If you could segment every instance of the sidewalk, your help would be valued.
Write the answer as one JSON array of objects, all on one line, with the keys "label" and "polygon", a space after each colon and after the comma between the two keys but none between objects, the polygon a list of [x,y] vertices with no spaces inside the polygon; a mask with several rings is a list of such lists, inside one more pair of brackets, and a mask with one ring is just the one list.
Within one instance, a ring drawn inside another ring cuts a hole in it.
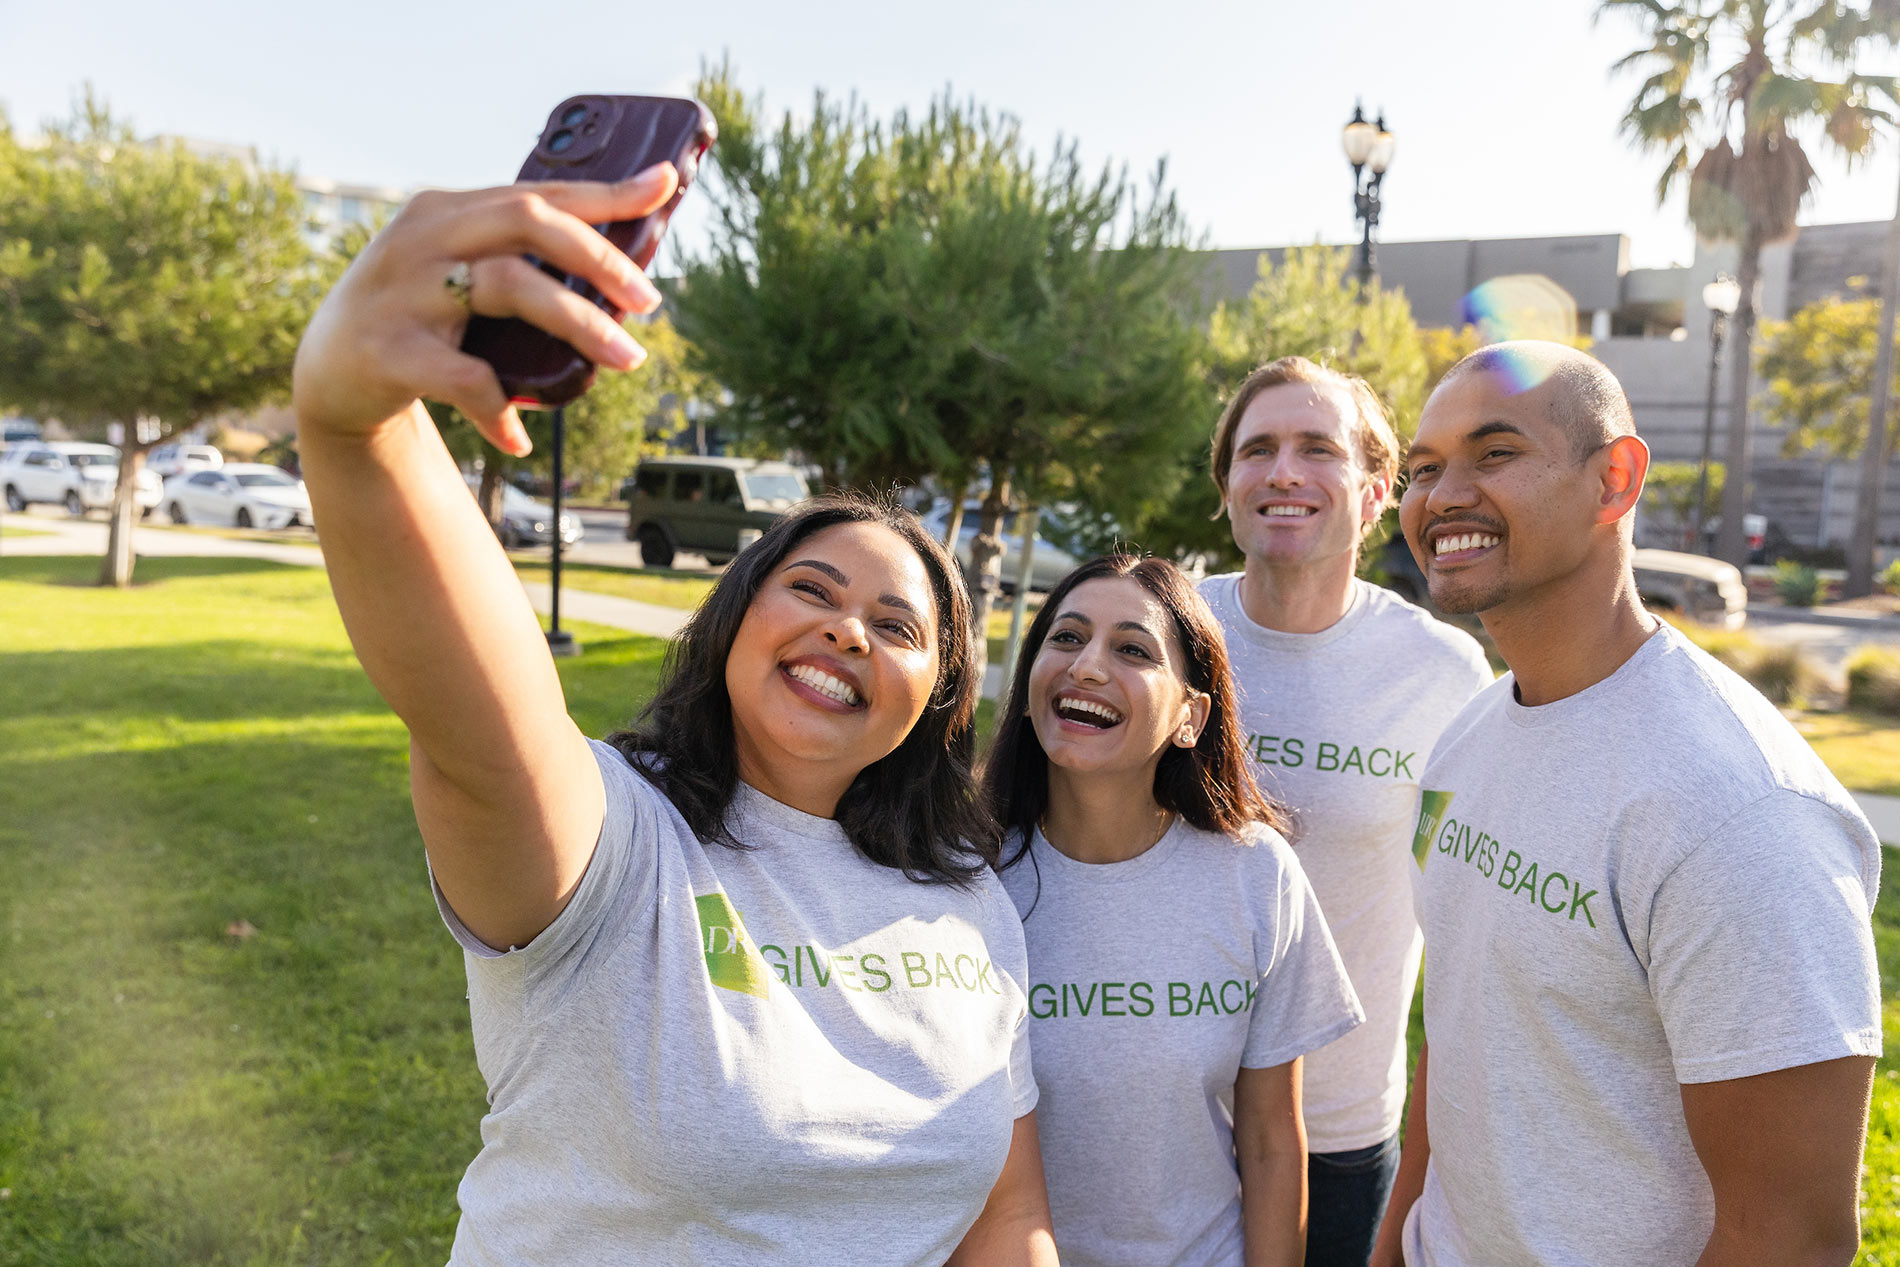
[{"label": "sidewalk", "polygon": [[[249,557],[298,566],[323,567],[323,557],[320,547],[234,539],[205,533],[140,525],[134,529],[134,551],[139,557]],[[78,555],[104,556],[108,539],[108,525],[101,521],[9,514],[0,528],[0,557]],[[650,636],[672,638],[683,625],[691,612],[608,596],[562,588],[562,617],[587,621]],[[546,584],[522,583],[534,609],[545,615],[551,611],[551,589]],[[14,526],[40,535],[12,537],[7,530]]]},{"label": "sidewalk", "polygon": [[1900,850],[1900,797],[1875,795],[1866,793],[1853,793],[1855,799],[1873,826],[1878,837],[1885,844]]}]

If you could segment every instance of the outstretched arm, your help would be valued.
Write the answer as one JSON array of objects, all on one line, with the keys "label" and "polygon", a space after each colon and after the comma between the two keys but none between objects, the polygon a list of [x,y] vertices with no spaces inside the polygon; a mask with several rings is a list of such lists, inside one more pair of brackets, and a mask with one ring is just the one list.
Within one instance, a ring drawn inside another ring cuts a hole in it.
[{"label": "outstretched arm", "polygon": [[[628,310],[651,311],[659,297],[636,267],[589,225],[632,218],[665,203],[677,180],[666,164],[619,185],[577,183],[418,195],[356,260],[313,319],[300,348],[293,382],[300,455],[333,589],[357,656],[412,736],[412,797],[436,878],[464,925],[491,946],[525,945],[560,913],[585,870],[602,821],[604,798],[597,766],[571,720],[538,624],[509,565],[418,398],[424,395],[456,405],[492,443],[525,453],[527,440],[490,367],[458,351],[468,312],[521,317],[559,336],[602,365],[627,369],[641,352],[608,316],[521,259],[528,252],[588,279]],[[460,261],[472,265],[467,308],[444,281]]]}]

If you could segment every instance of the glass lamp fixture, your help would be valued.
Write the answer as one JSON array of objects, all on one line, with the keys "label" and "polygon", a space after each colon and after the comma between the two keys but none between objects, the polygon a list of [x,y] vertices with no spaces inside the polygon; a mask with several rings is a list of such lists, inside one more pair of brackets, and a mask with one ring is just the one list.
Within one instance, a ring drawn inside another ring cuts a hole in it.
[{"label": "glass lamp fixture", "polygon": [[1355,168],[1365,165],[1378,145],[1380,130],[1365,120],[1362,108],[1356,104],[1352,118],[1344,128],[1342,134],[1342,146],[1350,164]]},{"label": "glass lamp fixture", "polygon": [[1731,276],[1725,273],[1705,285],[1702,290],[1702,298],[1707,309],[1724,317],[1733,315],[1739,305],[1741,290],[1738,282]]}]

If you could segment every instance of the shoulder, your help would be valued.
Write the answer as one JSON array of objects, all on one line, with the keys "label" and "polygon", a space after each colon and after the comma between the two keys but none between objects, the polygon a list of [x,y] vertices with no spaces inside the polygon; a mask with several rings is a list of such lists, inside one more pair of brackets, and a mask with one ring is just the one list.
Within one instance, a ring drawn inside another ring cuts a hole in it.
[{"label": "shoulder", "polygon": [[1625,693],[1625,711],[1641,713],[1651,736],[1651,750],[1676,751],[1690,758],[1689,764],[1702,776],[1716,774],[1727,787],[1728,796],[1738,808],[1779,789],[1838,805],[1847,802],[1845,790],[1779,709],[1748,682],[1669,626],[1659,636],[1664,640],[1639,689]]},{"label": "shoulder", "polygon": [[1197,590],[1223,624],[1229,623],[1235,608],[1234,600],[1235,589],[1243,574],[1238,572],[1211,575],[1203,578],[1195,585]]},{"label": "shoulder", "polygon": [[1468,698],[1442,730],[1432,749],[1427,766],[1437,764],[1463,743],[1482,740],[1490,724],[1499,720],[1503,705],[1512,698],[1514,678],[1507,672],[1480,689]]},{"label": "shoulder", "polygon": [[1185,822],[1181,824],[1181,854],[1214,883],[1231,883],[1244,892],[1278,892],[1295,877],[1303,874],[1296,855],[1286,837],[1266,823],[1250,822],[1232,834],[1216,831],[1203,831]]},{"label": "shoulder", "polygon": [[1362,601],[1368,604],[1364,625],[1365,634],[1402,647],[1406,667],[1422,673],[1468,672],[1477,686],[1484,686],[1495,678],[1482,646],[1469,632],[1440,620],[1427,611],[1387,589],[1361,580]]}]

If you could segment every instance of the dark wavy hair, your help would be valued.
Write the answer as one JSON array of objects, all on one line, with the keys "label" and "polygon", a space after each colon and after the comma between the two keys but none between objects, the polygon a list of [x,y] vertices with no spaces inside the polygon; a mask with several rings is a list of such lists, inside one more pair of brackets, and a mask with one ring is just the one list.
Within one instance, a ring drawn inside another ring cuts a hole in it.
[{"label": "dark wavy hair", "polygon": [[1284,832],[1289,820],[1284,811],[1261,792],[1248,768],[1229,662],[1218,620],[1185,575],[1170,561],[1117,552],[1087,562],[1066,575],[1050,593],[1022,643],[1005,707],[983,762],[981,781],[985,804],[1005,833],[1015,835],[1017,845],[1002,867],[1019,863],[1048,804],[1048,761],[1029,716],[1028,690],[1031,667],[1068,595],[1084,582],[1129,577],[1154,597],[1170,615],[1182,659],[1182,677],[1188,686],[1210,698],[1209,717],[1194,748],[1168,744],[1156,769],[1153,792],[1157,803],[1201,830],[1233,835],[1254,821]]},{"label": "dark wavy hair", "polygon": [[937,682],[922,716],[895,750],[861,770],[839,802],[834,815],[855,847],[871,860],[924,882],[965,883],[998,860],[998,833],[977,795],[973,777],[974,713],[979,691],[972,640],[972,609],[959,572],[944,549],[908,512],[886,498],[836,492],[814,498],[781,519],[731,564],[666,653],[659,690],[631,726],[606,740],[667,796],[699,839],[744,849],[726,826],[726,813],[740,779],[725,665],[738,630],[760,587],[798,543],[832,526],[857,523],[881,524],[907,541],[925,566],[935,601],[939,665]]}]

